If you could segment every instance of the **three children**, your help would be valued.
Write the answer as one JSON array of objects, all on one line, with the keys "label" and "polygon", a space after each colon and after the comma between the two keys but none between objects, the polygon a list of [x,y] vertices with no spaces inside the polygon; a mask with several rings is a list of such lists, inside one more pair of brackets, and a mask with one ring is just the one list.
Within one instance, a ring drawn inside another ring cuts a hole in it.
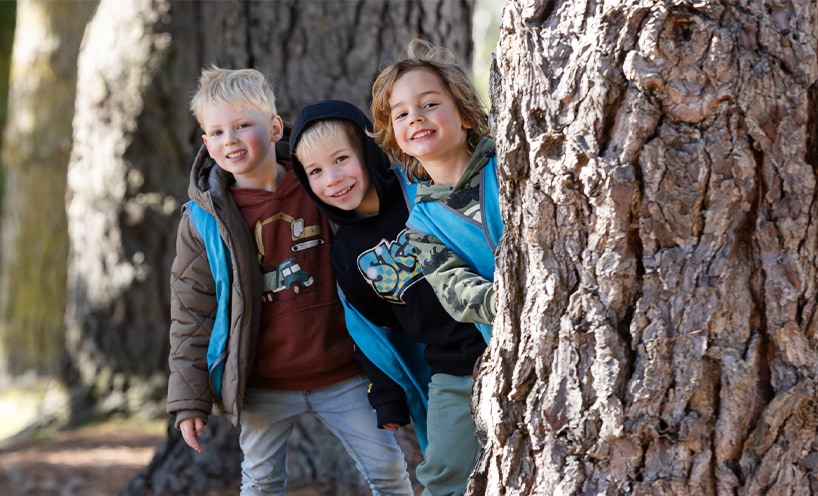
[{"label": "three children", "polygon": [[[478,450],[470,408],[473,368],[488,339],[494,315],[493,254],[503,228],[499,216],[493,143],[488,136],[487,116],[471,83],[448,53],[416,39],[409,47],[407,57],[384,70],[373,85],[374,130],[363,112],[343,101],[323,101],[304,108],[292,132],[294,175],[275,145],[285,134],[270,88],[257,71],[205,70],[191,106],[205,132],[204,147],[194,163],[189,191],[192,200],[182,215],[172,276],[171,376],[167,403],[187,443],[196,450],[210,408],[242,426],[242,494],[283,494],[286,480],[286,443],[296,416],[312,411],[341,439],[376,494],[411,494],[404,463],[391,432],[414,419],[426,457],[416,472],[428,495],[462,494]],[[353,345],[344,329],[333,277],[328,270],[330,260],[344,300],[347,326],[358,344],[356,352],[372,382],[368,398],[375,412],[363,403],[367,387],[353,358]],[[369,133],[383,149],[401,160],[406,174],[396,173]],[[339,227],[334,240],[319,209]]]},{"label": "three children", "polygon": [[241,427],[240,444],[243,454],[241,494],[284,494],[287,474],[287,443],[297,416],[312,412],[339,438],[376,495],[413,495],[403,456],[391,432],[377,429],[375,414],[366,403],[367,383],[354,356],[352,342],[345,329],[333,275],[329,269],[330,227],[296,180],[276,145],[284,136],[284,124],[275,109],[274,94],[264,76],[252,69],[235,70],[205,69],[190,107],[202,126],[204,144],[193,164],[189,189],[191,200],[184,209],[177,237],[177,254],[172,266],[170,375],[167,406],[188,445],[201,452],[200,437],[211,409]]}]

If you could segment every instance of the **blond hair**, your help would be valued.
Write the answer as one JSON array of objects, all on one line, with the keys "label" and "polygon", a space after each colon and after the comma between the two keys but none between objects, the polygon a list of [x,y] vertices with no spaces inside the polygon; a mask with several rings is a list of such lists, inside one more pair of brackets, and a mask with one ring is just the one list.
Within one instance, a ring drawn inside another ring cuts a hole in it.
[{"label": "blond hair", "polygon": [[471,127],[467,132],[467,144],[469,152],[473,152],[480,140],[485,136],[489,135],[488,114],[470,78],[464,70],[456,64],[454,54],[443,47],[436,47],[421,39],[414,39],[408,44],[404,57],[381,71],[373,84],[371,112],[373,116],[373,131],[371,135],[382,149],[399,160],[410,180],[422,179],[427,181],[430,177],[417,159],[404,153],[397,144],[393,129],[389,102],[393,87],[399,78],[408,72],[419,69],[430,70],[438,76],[453,98],[461,119]]},{"label": "blond hair", "polygon": [[243,104],[248,104],[271,116],[276,115],[275,96],[270,83],[262,73],[254,69],[240,69],[236,70],[224,69],[214,65],[202,69],[197,90],[191,100],[190,109],[202,127],[205,125],[202,116],[205,106],[222,102],[239,107]]},{"label": "blond hair", "polygon": [[349,140],[351,145],[360,152],[363,147],[362,137],[360,128],[350,121],[343,119],[325,119],[311,123],[307,128],[302,131],[297,140],[296,147],[293,152],[299,160],[302,160],[304,153],[314,150],[318,147],[327,146],[327,141],[336,141],[343,133]]}]

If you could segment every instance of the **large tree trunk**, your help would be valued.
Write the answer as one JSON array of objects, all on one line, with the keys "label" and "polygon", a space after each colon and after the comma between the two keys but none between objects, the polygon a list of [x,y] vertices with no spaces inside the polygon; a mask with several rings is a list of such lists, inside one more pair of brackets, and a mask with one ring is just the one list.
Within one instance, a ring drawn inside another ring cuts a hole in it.
[{"label": "large tree trunk", "polygon": [[[102,0],[84,41],[80,58],[73,152],[70,166],[68,219],[70,228],[69,297],[66,318],[69,358],[68,376],[73,393],[72,413],[77,420],[93,412],[124,411],[150,413],[164,408],[168,346],[169,266],[173,256],[179,206],[185,200],[189,165],[200,142],[196,121],[188,112],[188,103],[202,66],[213,62],[225,67],[256,67],[274,77],[279,112],[288,120],[307,102],[326,97],[344,98],[367,108],[371,84],[381,66],[398,53],[409,39],[421,34],[435,42],[443,42],[466,60],[470,50],[471,1],[355,1],[199,2],[160,0]],[[234,430],[226,422],[210,422],[202,456],[181,445],[174,430],[152,464],[130,487],[131,493],[184,494],[234,482],[238,475],[239,454]],[[295,432],[291,449],[292,485],[317,480],[329,481],[328,494],[362,494],[364,484],[340,446],[317,422],[306,421]]]},{"label": "large tree trunk", "polygon": [[815,2],[754,2],[738,0],[691,2],[578,2],[510,0],[506,6],[492,90],[503,188],[501,193],[507,232],[498,260],[498,276],[503,302],[474,397],[487,448],[471,494],[781,494],[807,494],[818,490],[818,390],[818,319],[816,315],[818,124],[818,7]]},{"label": "large tree trunk", "polygon": [[27,372],[42,375],[57,373],[64,348],[65,279],[68,242],[64,204],[65,200],[66,174],[71,146],[71,132],[76,80],[76,62],[83,31],[96,3],[84,1],[23,0],[17,7],[17,23],[12,60],[9,97],[9,119],[5,128],[3,150],[4,176],[0,247],[0,378],[10,378]]}]

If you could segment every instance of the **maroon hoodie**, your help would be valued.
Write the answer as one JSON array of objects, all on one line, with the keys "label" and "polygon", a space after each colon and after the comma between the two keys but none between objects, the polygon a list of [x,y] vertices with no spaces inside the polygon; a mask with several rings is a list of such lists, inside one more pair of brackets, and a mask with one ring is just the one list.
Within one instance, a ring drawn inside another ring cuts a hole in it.
[{"label": "maroon hoodie", "polygon": [[247,223],[255,241],[255,247],[264,282],[261,307],[261,320],[254,362],[248,386],[268,389],[307,390],[329,385],[361,373],[360,365],[355,361],[353,343],[346,330],[343,314],[330,264],[330,250],[331,234],[328,222],[306,195],[288,166],[275,192],[231,187],[230,192]]}]

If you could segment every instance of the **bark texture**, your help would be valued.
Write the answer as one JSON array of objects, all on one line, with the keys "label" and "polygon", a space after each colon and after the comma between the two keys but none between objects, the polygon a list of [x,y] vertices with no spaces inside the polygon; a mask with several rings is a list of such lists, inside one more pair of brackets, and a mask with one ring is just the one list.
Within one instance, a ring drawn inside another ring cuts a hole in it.
[{"label": "bark texture", "polygon": [[[161,82],[160,70],[170,57],[171,36],[167,31],[169,2],[141,0],[132,2],[102,1],[89,26],[79,59],[73,147],[68,176],[68,215],[70,243],[66,336],[70,365],[68,380],[74,391],[73,415],[81,415],[88,409],[107,411],[139,411],[161,402],[167,349],[166,343],[168,286],[165,256],[173,249],[173,214],[178,208],[184,178],[183,151],[172,137],[174,118],[181,118],[156,89]],[[163,116],[168,117],[165,125],[159,124]]]},{"label": "bark texture", "polygon": [[[371,84],[379,69],[403,49],[410,39],[419,35],[447,45],[467,61],[471,47],[471,1],[356,1],[196,2],[161,0],[102,0],[85,38],[80,56],[73,150],[69,174],[68,218],[70,227],[69,296],[66,319],[69,360],[66,376],[73,390],[72,417],[78,420],[91,413],[121,411],[151,414],[163,409],[167,382],[169,278],[180,204],[186,200],[189,166],[200,143],[200,132],[187,107],[202,67],[211,63],[233,68],[254,67],[274,77],[279,114],[290,120],[303,105],[319,98],[344,98],[367,109]],[[238,473],[239,453],[235,431],[225,422],[210,422],[203,456],[181,445],[175,430],[150,467],[127,490],[132,494],[192,494],[211,487],[234,484]],[[363,494],[365,486],[337,441],[316,421],[298,424],[291,445],[291,485],[320,480],[328,481],[327,494]]]},{"label": "bark texture", "polygon": [[64,348],[63,322],[65,307],[65,288],[68,241],[64,203],[68,162],[71,148],[71,129],[76,81],[77,57],[84,29],[97,2],[69,1],[23,0],[17,6],[17,25],[12,56],[9,97],[9,116],[4,134],[3,152],[2,235],[0,239],[0,380],[32,372],[38,375],[57,373]]},{"label": "bark texture", "polygon": [[507,234],[498,258],[498,280],[504,299],[475,394],[478,420],[486,437],[486,452],[472,485],[472,494],[808,494],[818,491],[818,402],[818,318],[816,314],[818,125],[818,5],[813,1],[586,1],[512,0],[506,5],[492,87]]}]

